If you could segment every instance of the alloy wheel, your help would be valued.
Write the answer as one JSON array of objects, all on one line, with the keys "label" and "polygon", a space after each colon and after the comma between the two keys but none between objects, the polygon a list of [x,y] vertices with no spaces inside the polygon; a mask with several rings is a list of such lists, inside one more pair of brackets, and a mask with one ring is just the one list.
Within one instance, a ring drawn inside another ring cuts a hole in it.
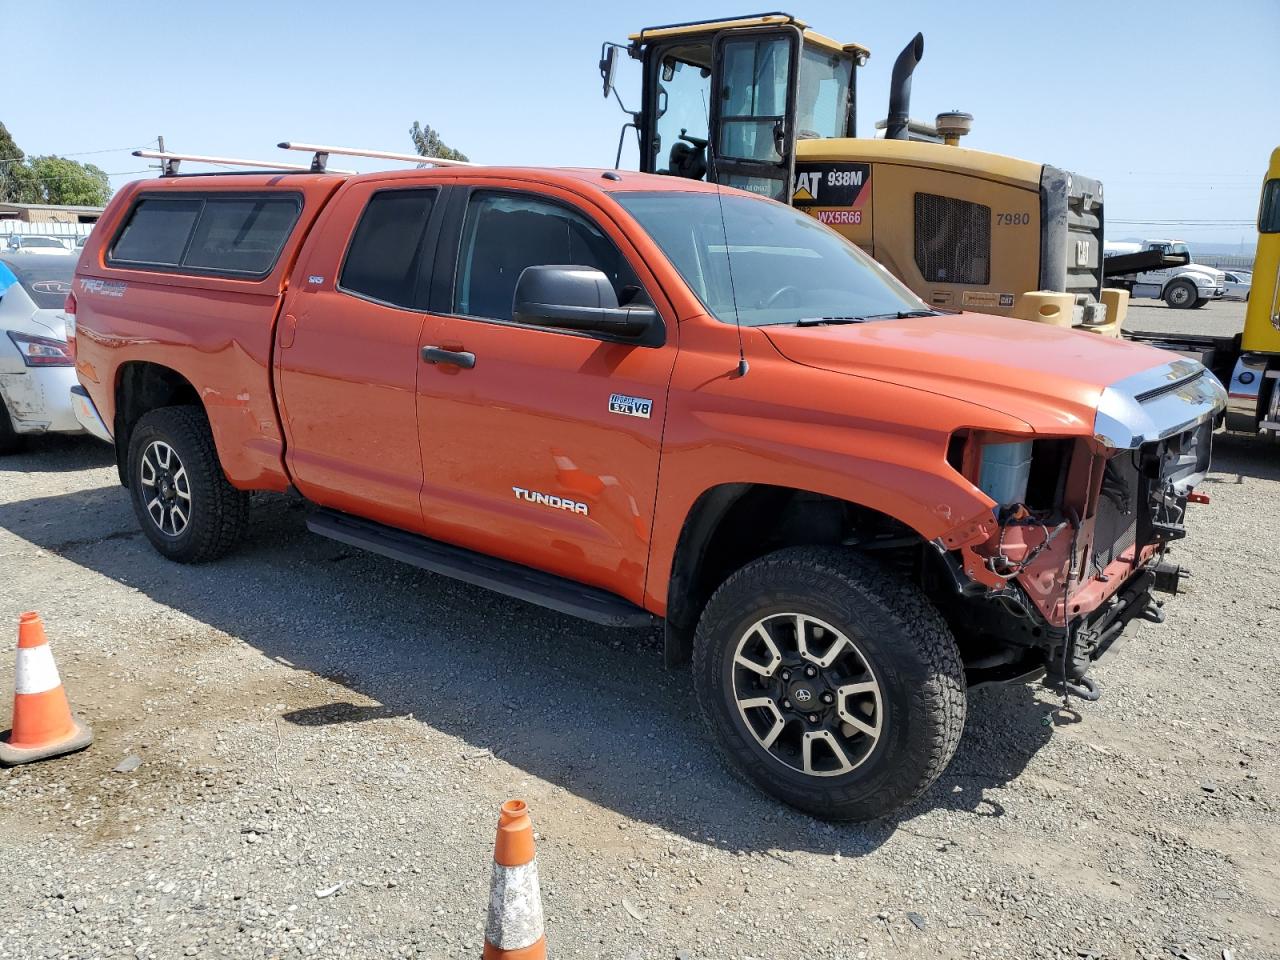
[{"label": "alloy wheel", "polygon": [[143,495],[146,510],[160,532],[170,537],[179,537],[190,524],[192,501],[190,484],[185,468],[173,447],[161,440],[154,440],[145,448],[140,463],[140,481],[144,489]]},{"label": "alloy wheel", "polygon": [[807,776],[829,777],[848,773],[866,760],[874,750],[883,730],[883,705],[880,685],[868,660],[848,636],[825,621],[800,613],[789,612],[770,615],[752,624],[737,642],[733,662],[733,690],[739,715],[759,745],[776,760]]}]

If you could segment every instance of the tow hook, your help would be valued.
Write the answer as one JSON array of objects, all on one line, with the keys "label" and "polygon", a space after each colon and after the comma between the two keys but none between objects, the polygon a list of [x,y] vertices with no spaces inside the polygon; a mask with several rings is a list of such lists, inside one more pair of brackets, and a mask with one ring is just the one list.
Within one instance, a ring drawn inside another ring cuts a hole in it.
[{"label": "tow hook", "polygon": [[1086,675],[1074,681],[1067,681],[1065,685],[1067,691],[1072,696],[1085,701],[1092,702],[1098,701],[1102,693],[1101,687],[1091,678]]},{"label": "tow hook", "polygon": [[1139,615],[1144,619],[1150,622],[1158,624],[1163,623],[1166,618],[1166,612],[1163,607],[1163,603],[1159,601],[1151,601]]},{"label": "tow hook", "polygon": [[[1173,595],[1178,595],[1181,578],[1191,578],[1191,572],[1174,561],[1161,559],[1151,568],[1154,578],[1152,589],[1156,591]],[[1153,622],[1163,622],[1163,615],[1159,620],[1153,620]]]}]

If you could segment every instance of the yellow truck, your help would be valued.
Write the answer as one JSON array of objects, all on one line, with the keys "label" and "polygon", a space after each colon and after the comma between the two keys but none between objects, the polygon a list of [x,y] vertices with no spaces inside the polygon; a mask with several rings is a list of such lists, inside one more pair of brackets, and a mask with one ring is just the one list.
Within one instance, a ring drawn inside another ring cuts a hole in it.
[{"label": "yellow truck", "polygon": [[1173,334],[1138,333],[1130,335],[1132,339],[1194,356],[1208,366],[1228,388],[1227,427],[1232,430],[1280,436],[1280,150],[1280,146],[1273,151],[1263,180],[1257,220],[1258,236],[1252,283],[1247,303],[1244,327],[1241,333],[1229,338]]},{"label": "yellow truck", "polygon": [[934,124],[920,124],[909,118],[911,75],[923,52],[923,36],[917,35],[894,63],[888,116],[882,138],[857,136],[856,78],[870,51],[858,44],[833,41],[789,14],[779,13],[649,27],[631,36],[627,45],[604,43],[600,61],[605,97],[614,92],[614,72],[624,53],[643,64],[642,103],[622,130],[636,130],[641,171],[715,181],[792,203],[859,244],[929,303],[943,309],[978,310],[1118,335],[1128,299],[1124,291],[1103,289],[1103,194],[1099,181],[1047,165],[958,146],[973,120],[962,112],[940,114]]}]

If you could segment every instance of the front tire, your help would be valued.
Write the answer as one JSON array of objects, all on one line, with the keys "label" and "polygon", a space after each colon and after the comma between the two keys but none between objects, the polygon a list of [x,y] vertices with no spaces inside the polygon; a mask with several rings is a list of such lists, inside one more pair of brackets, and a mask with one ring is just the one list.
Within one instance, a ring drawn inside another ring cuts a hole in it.
[{"label": "front tire", "polygon": [[885,816],[918,798],[941,775],[955,753],[965,723],[966,691],[963,668],[955,641],[939,613],[917,588],[861,556],[839,548],[805,547],[782,550],[753,562],[732,575],[713,595],[700,619],[694,644],[694,683],[704,718],[728,762],[740,775],[777,799],[822,819],[865,821]]},{"label": "front tire", "polygon": [[1168,307],[1176,309],[1189,309],[1194,307],[1198,298],[1198,290],[1192,282],[1185,280],[1174,280],[1165,290],[1164,299]]},{"label": "front tire", "polygon": [[129,438],[128,473],[132,502],[141,528],[157,551],[167,558],[181,563],[200,563],[220,558],[240,540],[247,522],[248,495],[232,487],[222,470],[207,418],[200,408],[192,406],[175,406],[151,410],[138,421]]}]

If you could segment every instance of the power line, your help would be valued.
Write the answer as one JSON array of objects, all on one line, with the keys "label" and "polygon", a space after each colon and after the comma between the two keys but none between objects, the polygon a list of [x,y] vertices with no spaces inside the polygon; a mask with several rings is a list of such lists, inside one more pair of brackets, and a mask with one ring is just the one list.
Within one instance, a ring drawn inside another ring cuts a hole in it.
[{"label": "power line", "polygon": [[[38,156],[50,156],[58,158],[64,158],[78,156],[95,155],[108,153],[129,152],[141,148],[134,146],[117,148],[107,148],[94,150],[65,153],[43,154]],[[31,156],[19,157],[0,158],[0,163],[6,163],[28,161],[33,160]]]}]

